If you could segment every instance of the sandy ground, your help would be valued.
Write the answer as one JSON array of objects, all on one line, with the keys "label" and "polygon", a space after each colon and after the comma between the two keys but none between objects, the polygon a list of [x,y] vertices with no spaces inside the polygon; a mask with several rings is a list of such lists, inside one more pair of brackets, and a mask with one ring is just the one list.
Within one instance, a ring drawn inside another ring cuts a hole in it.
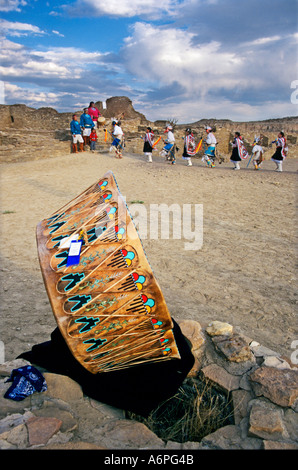
[{"label": "sandy ground", "polygon": [[297,285],[295,264],[296,220],[295,195],[298,166],[298,160],[288,159],[284,164],[284,173],[274,173],[275,163],[266,160],[261,171],[255,171],[243,162],[241,171],[232,171],[231,163],[225,163],[213,169],[206,168],[198,158],[192,167],[187,167],[180,157],[175,167],[155,155],[153,164],[146,163],[143,155],[125,155],[123,160],[117,160],[110,154],[86,153],[19,163],[1,165],[1,340],[4,344],[6,361],[11,360],[37,343],[47,341],[56,325],[42,279],[37,253],[35,234],[36,225],[99,179],[109,170],[113,172],[129,206],[132,201],[142,201],[149,215],[151,204],[178,204],[182,211],[184,204],[191,204],[193,211],[196,204],[203,204],[203,246],[196,250],[185,250],[185,239],[149,239],[143,239],[144,248],[163,292],[172,316],[177,320],[193,319],[205,326],[213,320],[229,322],[251,338],[272,349],[289,357],[293,351],[291,344],[298,339],[296,308]]}]

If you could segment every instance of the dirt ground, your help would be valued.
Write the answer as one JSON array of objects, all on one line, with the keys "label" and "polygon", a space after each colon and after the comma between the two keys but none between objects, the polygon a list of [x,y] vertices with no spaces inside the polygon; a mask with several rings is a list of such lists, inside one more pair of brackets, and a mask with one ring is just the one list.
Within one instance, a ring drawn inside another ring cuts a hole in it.
[{"label": "dirt ground", "polygon": [[129,205],[137,201],[150,213],[151,204],[179,205],[183,209],[187,203],[194,210],[196,204],[203,204],[203,245],[197,249],[186,250],[185,243],[189,240],[168,238],[143,239],[144,248],[164,295],[171,314],[176,320],[193,319],[205,326],[214,320],[229,322],[251,338],[272,349],[289,357],[293,351],[291,344],[298,339],[297,323],[296,240],[296,191],[298,160],[288,158],[284,163],[284,173],[274,173],[275,163],[265,160],[262,170],[256,171],[242,162],[241,171],[233,171],[230,161],[209,169],[197,158],[192,167],[187,167],[179,156],[176,166],[168,165],[161,157],[155,155],[153,164],[147,164],[143,155],[124,154],[123,160],[115,159],[111,154],[86,152],[81,154],[1,165],[1,340],[4,344],[6,361],[13,359],[36,344],[48,340],[56,325],[43,282],[38,259],[35,233],[36,225],[99,179],[109,170],[113,171],[121,192]]}]

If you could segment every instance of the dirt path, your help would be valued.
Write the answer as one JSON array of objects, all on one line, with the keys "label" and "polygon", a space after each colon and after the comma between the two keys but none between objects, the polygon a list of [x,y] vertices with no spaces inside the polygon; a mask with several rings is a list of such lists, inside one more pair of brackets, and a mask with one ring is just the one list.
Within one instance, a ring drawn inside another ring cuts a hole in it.
[{"label": "dirt path", "polygon": [[288,159],[284,164],[284,173],[275,173],[273,161],[265,161],[263,169],[257,172],[242,165],[241,172],[234,172],[230,163],[219,165],[213,169],[205,168],[200,160],[195,160],[193,167],[186,167],[179,157],[176,166],[168,165],[159,157],[154,157],[154,164],[147,164],[143,156],[127,155],[121,160],[114,159],[111,155],[87,152],[76,156],[70,155],[49,159],[1,165],[1,339],[5,347],[5,360],[10,360],[37,343],[47,340],[56,325],[43,283],[38,261],[35,234],[36,225],[104,175],[106,171],[112,170],[128,205],[137,200],[145,208],[149,217],[153,204],[174,204],[183,211],[185,204],[190,204],[193,211],[196,204],[203,204],[203,246],[198,250],[185,250],[186,239],[155,239],[143,238],[144,248],[166,299],[170,312],[175,319],[194,319],[205,325],[214,320],[226,321],[241,329],[243,333],[270,348],[289,356],[292,352],[291,343],[298,339],[296,298],[297,294],[296,269],[296,219],[295,196],[298,166],[298,160]]}]

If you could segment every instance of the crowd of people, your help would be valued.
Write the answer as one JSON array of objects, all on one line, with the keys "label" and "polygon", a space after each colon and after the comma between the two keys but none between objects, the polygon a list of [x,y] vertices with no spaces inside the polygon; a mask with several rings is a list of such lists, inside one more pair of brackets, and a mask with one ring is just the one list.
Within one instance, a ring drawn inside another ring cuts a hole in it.
[{"label": "crowd of people", "polygon": [[[96,143],[98,139],[97,131],[99,118],[101,118],[101,112],[95,107],[94,102],[90,102],[89,107],[84,109],[79,122],[77,115],[74,114],[70,126],[72,137],[73,152],[78,153],[78,143],[80,151],[85,151],[84,146],[89,145],[92,152],[94,152]],[[183,140],[183,148],[182,159],[186,162],[187,166],[192,166],[192,159],[198,152],[201,148],[203,142],[204,148],[202,159],[208,167],[213,168],[217,157],[216,152],[217,140],[214,134],[214,130],[209,126],[205,126],[206,136],[196,144],[194,136],[190,127],[186,128]],[[255,170],[260,169],[264,160],[264,153],[261,143],[260,137],[255,137],[251,157],[245,147],[244,142],[239,132],[235,132],[233,141],[230,142],[232,149],[230,160],[234,166],[233,170],[240,170],[240,163],[243,161],[248,161],[247,167],[252,159]],[[110,147],[110,152],[114,152],[116,158],[123,158],[122,152],[125,145],[123,132],[120,119],[113,118],[111,121],[112,125],[112,131],[105,129],[105,142],[107,139],[107,133],[111,134],[112,140]],[[179,149],[176,144],[174,133],[173,126],[167,125],[164,130],[165,137],[163,140],[164,145],[160,153],[172,165],[176,165],[176,153]],[[282,172],[282,164],[288,153],[288,148],[284,132],[280,131],[276,139],[271,143],[276,145],[276,150],[270,159],[276,163],[276,171]],[[148,126],[144,138],[143,152],[147,159],[148,164],[153,162],[152,156],[157,144],[161,140],[161,136],[156,140],[152,128]]]}]

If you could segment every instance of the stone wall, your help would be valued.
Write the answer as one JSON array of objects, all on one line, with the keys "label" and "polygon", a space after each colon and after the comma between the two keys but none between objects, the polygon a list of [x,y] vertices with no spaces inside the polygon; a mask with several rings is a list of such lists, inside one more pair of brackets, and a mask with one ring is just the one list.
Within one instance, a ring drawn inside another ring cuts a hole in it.
[{"label": "stone wall", "polygon": [[170,452],[178,449],[187,450],[215,450],[298,449],[298,369],[288,359],[248,338],[231,325],[215,321],[203,328],[197,321],[185,320],[180,322],[181,329],[192,345],[192,351],[197,361],[188,376],[209,382],[232,400],[233,410],[233,423],[225,426],[207,435],[199,442],[189,442],[181,443],[161,439],[142,423],[126,419],[125,412],[84,396],[81,387],[74,381],[67,377],[43,371],[47,386],[47,392],[35,393],[19,402],[4,398],[4,394],[12,383],[6,381],[13,369],[30,364],[22,360],[17,360],[0,365],[0,449],[112,449],[117,456],[117,449],[138,449],[147,450],[158,449]]}]

